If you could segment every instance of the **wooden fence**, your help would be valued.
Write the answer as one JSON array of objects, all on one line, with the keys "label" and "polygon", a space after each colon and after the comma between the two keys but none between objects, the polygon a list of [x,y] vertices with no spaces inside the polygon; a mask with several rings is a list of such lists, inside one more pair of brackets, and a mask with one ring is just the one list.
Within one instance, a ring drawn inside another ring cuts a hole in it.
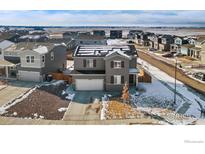
[{"label": "wooden fence", "polygon": [[64,80],[68,82],[69,84],[72,83],[72,76],[66,75],[65,75],[62,73],[52,73],[52,75],[53,79],[58,80]]},{"label": "wooden fence", "polygon": [[140,72],[138,76],[138,82],[152,83],[150,82],[152,82],[152,78],[150,74],[147,73],[144,69],[140,69]]}]

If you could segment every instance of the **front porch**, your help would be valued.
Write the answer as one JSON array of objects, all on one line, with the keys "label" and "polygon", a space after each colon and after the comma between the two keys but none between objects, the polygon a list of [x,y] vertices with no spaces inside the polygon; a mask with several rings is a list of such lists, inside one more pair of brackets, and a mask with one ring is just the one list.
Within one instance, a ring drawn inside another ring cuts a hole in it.
[{"label": "front porch", "polygon": [[139,72],[137,68],[133,68],[129,69],[129,86],[137,86],[138,84],[138,74]]},{"label": "front porch", "polygon": [[5,79],[16,79],[17,70],[16,69],[16,65],[8,61],[4,60],[0,60],[0,78]]}]

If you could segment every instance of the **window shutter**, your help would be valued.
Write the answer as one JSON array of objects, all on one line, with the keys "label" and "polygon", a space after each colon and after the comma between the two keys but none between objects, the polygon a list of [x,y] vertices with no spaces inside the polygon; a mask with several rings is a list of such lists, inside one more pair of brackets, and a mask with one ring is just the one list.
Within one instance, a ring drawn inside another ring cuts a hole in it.
[{"label": "window shutter", "polygon": [[111,82],[113,85],[114,81],[114,76],[111,76]]},{"label": "window shutter", "polygon": [[86,67],[86,61],[87,60],[83,59],[83,67]]},{"label": "window shutter", "polygon": [[121,67],[124,68],[124,61],[121,61]]},{"label": "window shutter", "polygon": [[121,84],[124,84],[124,76],[121,76]]},{"label": "window shutter", "polygon": [[93,62],[93,66],[96,67],[96,59],[94,59]]},{"label": "window shutter", "polygon": [[115,67],[114,66],[114,62],[112,60],[111,62],[111,68]]}]

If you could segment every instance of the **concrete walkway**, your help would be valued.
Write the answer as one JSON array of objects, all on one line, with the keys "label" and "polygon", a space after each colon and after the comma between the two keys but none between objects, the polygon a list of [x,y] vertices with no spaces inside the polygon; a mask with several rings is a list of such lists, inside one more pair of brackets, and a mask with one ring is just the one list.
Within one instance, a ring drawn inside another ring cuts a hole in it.
[{"label": "concrete walkway", "polygon": [[68,108],[68,109],[65,113],[63,119],[63,120],[67,121],[68,120],[100,120],[100,112],[99,110],[96,114],[96,111],[92,109],[92,104],[84,104],[73,102],[71,102],[71,103]]},{"label": "concrete walkway", "polygon": [[6,87],[1,89],[0,92],[0,107],[8,103],[14,99],[27,91],[35,85],[34,83],[25,82],[15,81],[16,82],[12,82]]}]

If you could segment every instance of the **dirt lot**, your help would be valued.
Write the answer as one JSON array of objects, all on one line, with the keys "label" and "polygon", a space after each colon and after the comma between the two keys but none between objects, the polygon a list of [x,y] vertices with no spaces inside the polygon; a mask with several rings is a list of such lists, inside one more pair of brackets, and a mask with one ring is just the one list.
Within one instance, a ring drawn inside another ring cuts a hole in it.
[{"label": "dirt lot", "polygon": [[33,91],[31,94],[20,102],[12,106],[8,109],[7,108],[7,113],[3,114],[3,116],[21,117],[22,118],[37,119],[42,118],[40,119],[58,120],[62,119],[64,115],[65,111],[66,110],[60,111],[62,112],[58,111],[58,109],[63,108],[67,108],[69,104],[69,101],[65,100],[64,96],[61,95],[62,91],[66,88],[66,83],[63,83],[59,84],[42,86]]}]

